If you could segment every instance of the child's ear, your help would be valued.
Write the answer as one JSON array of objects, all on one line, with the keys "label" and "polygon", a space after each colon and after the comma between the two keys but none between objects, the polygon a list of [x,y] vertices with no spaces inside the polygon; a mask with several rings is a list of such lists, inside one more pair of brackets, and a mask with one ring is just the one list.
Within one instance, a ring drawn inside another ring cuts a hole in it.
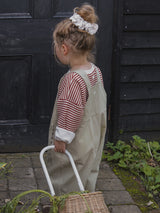
[{"label": "child's ear", "polygon": [[62,44],[62,50],[64,55],[67,55],[68,54],[68,50],[69,50],[67,45],[66,44]]}]

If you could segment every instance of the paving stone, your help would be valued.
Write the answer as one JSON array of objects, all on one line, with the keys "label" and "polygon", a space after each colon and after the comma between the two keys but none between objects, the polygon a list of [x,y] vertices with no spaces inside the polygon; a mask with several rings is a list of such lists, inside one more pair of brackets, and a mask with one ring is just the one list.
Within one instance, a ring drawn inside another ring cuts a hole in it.
[{"label": "paving stone", "polygon": [[110,213],[141,213],[141,212],[137,206],[135,205],[121,205],[117,206],[110,206],[109,209]]},{"label": "paving stone", "polygon": [[104,168],[100,169],[99,173],[98,178],[104,178],[113,179],[111,178],[116,179],[117,179],[117,177],[114,173],[110,168]]},{"label": "paving stone", "polygon": [[7,158],[21,158],[30,157],[30,153],[8,153],[4,154]]},{"label": "paving stone", "polygon": [[[37,192],[33,192],[28,194],[27,193],[24,197],[23,195],[20,200],[26,202],[28,200],[32,200],[38,198],[38,195],[39,197],[42,193]],[[10,195],[11,193],[11,199],[12,199],[16,196],[24,192],[25,191],[20,191],[22,190],[18,191],[11,191]]]},{"label": "paving stone", "polygon": [[33,152],[28,154],[30,154],[30,157],[34,157],[39,158],[40,152]]},{"label": "paving stone", "polygon": [[155,210],[151,210],[147,213],[160,213],[160,209],[156,209]]},{"label": "paving stone", "polygon": [[0,157],[0,162],[6,162],[6,158],[1,158],[1,155]]},{"label": "paving stone", "polygon": [[23,178],[34,178],[33,168],[29,168],[25,167],[27,168],[13,168],[12,172],[10,176],[12,178],[20,178],[18,179]]},{"label": "paving stone", "polygon": [[[0,179],[0,191],[5,191],[6,191],[8,186],[7,185],[7,179]],[[2,192],[0,192],[0,193],[1,193]]]},{"label": "paving stone", "polygon": [[4,204],[5,206],[5,199],[10,199],[10,197],[8,193],[9,192],[3,191],[5,192],[0,192],[0,206],[1,208]]},{"label": "paving stone", "polygon": [[43,171],[42,168],[35,168],[34,170],[36,179],[45,179],[45,176]]},{"label": "paving stone", "polygon": [[39,155],[33,155],[32,157],[31,155],[32,163],[34,168],[41,168],[42,167],[40,162]]},{"label": "paving stone", "polygon": [[110,168],[106,161],[101,161],[100,165],[100,169],[103,169]]},{"label": "paving stone", "polygon": [[116,205],[123,204],[134,204],[134,202],[130,195],[127,191],[105,191],[103,194],[105,201],[106,204],[109,205],[114,205],[118,204]]},{"label": "paving stone", "polygon": [[9,179],[9,190],[12,191],[19,191],[35,189],[37,188],[37,186],[36,182],[34,178],[25,178],[21,179],[15,178],[17,179]]},{"label": "paving stone", "polygon": [[[21,198],[20,200],[25,203],[27,202],[32,203],[30,202],[34,199],[37,199],[39,195],[42,195],[42,193],[34,192],[36,193],[30,193],[22,197]],[[45,205],[50,204],[50,200],[48,196],[44,197],[43,196],[40,200],[40,204]],[[23,191],[12,191],[11,194],[11,199],[13,199],[13,198],[21,193],[23,193]]]},{"label": "paving stone", "polygon": [[96,186],[96,190],[105,191],[103,190],[108,191],[116,190],[114,191],[121,190],[125,190],[125,189],[120,180],[118,178],[116,179],[104,179],[106,180],[102,179],[98,179],[97,182]]},{"label": "paving stone", "polygon": [[24,157],[10,158],[8,156],[7,161],[7,162],[11,162],[14,168],[21,168],[32,167],[31,161],[29,157]]},{"label": "paving stone", "polygon": [[[37,192],[35,193],[30,193],[26,195],[21,197],[20,200],[22,202],[25,204],[25,210],[28,206],[30,206],[32,202],[32,201],[38,198],[39,195],[40,197],[41,193],[37,193]],[[13,192],[12,190],[11,195],[11,199],[12,199],[18,195],[24,192],[25,191],[15,191]],[[18,205],[16,209],[16,212],[20,212],[20,211],[24,206],[24,205]],[[46,200],[47,202],[47,197]],[[41,199],[40,202],[41,204]]]},{"label": "paving stone", "polygon": [[2,153],[4,154],[0,153],[0,160],[3,159],[7,159],[8,154]]},{"label": "paving stone", "polygon": [[45,191],[50,192],[48,184],[45,178],[40,178],[42,179],[37,179],[37,188]]}]

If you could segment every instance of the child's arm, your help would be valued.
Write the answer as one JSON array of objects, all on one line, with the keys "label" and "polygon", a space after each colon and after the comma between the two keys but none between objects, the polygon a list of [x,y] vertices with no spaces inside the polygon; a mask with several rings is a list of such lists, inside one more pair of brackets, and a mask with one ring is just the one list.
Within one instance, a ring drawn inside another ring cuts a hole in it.
[{"label": "child's arm", "polygon": [[72,72],[68,73],[60,84],[57,99],[57,125],[53,136],[56,142],[62,141],[66,143],[66,144],[70,144],[74,138],[75,137],[75,133],[78,128],[83,117],[85,104],[86,104],[86,95],[87,95],[86,91],[87,91],[85,82],[84,81],[77,73],[70,73]]},{"label": "child's arm", "polygon": [[56,140],[54,141],[55,149],[53,149],[57,152],[59,152],[64,153],[66,148],[66,143],[62,141],[58,141]]}]

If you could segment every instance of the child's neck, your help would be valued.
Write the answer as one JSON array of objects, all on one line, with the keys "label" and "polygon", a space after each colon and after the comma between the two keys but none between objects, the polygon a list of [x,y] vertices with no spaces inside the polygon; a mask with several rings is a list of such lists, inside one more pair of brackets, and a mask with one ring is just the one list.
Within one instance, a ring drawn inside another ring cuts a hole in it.
[{"label": "child's neck", "polygon": [[83,56],[79,57],[75,57],[77,58],[73,57],[72,58],[70,61],[70,71],[72,71],[78,69],[82,69],[87,70],[91,68],[91,64],[87,59],[87,57]]}]

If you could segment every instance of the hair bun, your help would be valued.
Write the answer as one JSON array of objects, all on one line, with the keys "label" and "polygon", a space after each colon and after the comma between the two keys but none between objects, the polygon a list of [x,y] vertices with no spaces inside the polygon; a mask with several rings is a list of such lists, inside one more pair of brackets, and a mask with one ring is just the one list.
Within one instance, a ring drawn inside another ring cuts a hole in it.
[{"label": "hair bun", "polygon": [[94,7],[87,3],[83,4],[81,7],[77,7],[74,9],[74,13],[75,12],[81,16],[85,21],[92,23],[97,23],[98,18],[95,12],[95,11]]}]

